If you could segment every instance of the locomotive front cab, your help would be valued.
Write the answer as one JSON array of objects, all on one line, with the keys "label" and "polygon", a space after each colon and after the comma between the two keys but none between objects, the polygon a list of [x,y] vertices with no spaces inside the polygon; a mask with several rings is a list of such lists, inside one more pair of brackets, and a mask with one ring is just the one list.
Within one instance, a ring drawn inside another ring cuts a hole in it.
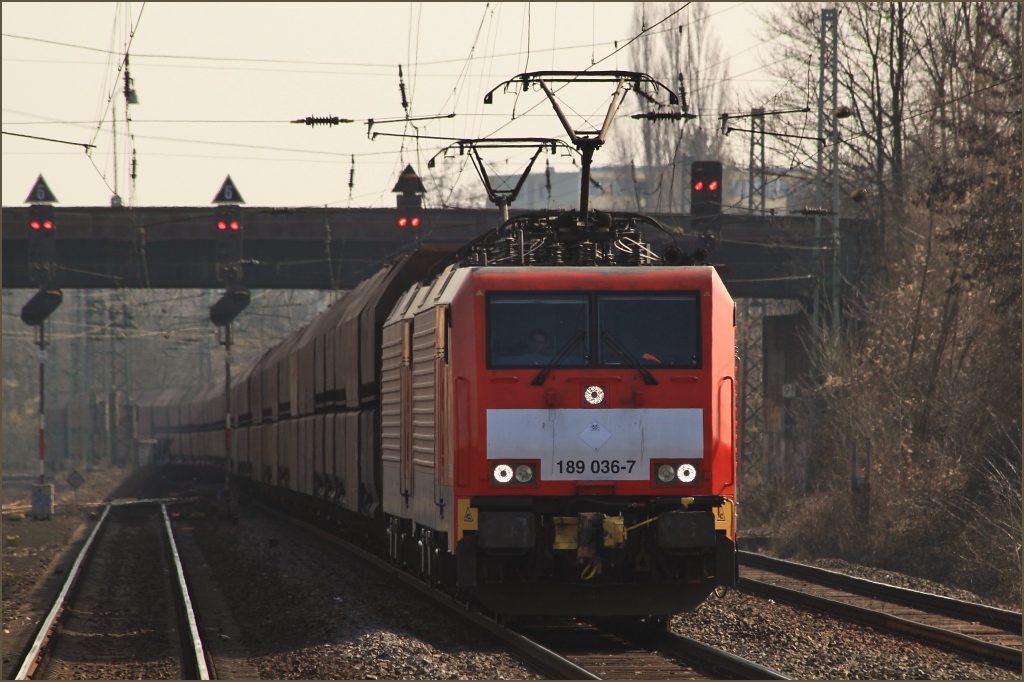
[{"label": "locomotive front cab", "polygon": [[735,584],[734,463],[734,397],[735,342],[733,303],[713,267],[635,268],[538,267],[476,268],[452,303],[453,372],[465,381],[461,398],[456,391],[457,582],[493,611],[507,614],[664,615],[694,608],[717,586]]}]

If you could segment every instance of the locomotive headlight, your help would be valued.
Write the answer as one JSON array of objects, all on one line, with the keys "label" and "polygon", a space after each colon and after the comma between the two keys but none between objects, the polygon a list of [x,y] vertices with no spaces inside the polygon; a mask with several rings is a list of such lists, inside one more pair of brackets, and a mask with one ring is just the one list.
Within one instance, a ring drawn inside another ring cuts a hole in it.
[{"label": "locomotive headlight", "polygon": [[671,483],[676,476],[676,471],[674,466],[670,464],[663,464],[658,467],[657,474],[658,480],[664,483]]},{"label": "locomotive headlight", "polygon": [[533,466],[526,464],[521,464],[515,468],[515,478],[520,483],[528,483],[533,480],[534,475]]},{"label": "locomotive headlight", "polygon": [[697,475],[696,467],[691,464],[681,464],[675,473],[676,477],[683,483],[690,483],[694,481]]},{"label": "locomotive headlight", "polygon": [[605,390],[600,386],[595,385],[587,387],[584,391],[584,397],[587,403],[591,405],[598,405],[603,403],[605,399]]},{"label": "locomotive headlight", "polygon": [[512,468],[507,464],[499,464],[494,468],[493,475],[496,481],[500,483],[507,483],[512,480],[513,474]]}]

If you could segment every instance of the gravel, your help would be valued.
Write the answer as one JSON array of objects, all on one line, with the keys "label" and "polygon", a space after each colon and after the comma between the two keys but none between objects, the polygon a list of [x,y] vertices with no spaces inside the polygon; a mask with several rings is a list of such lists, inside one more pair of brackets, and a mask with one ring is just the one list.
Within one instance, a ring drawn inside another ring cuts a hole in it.
[{"label": "gravel", "polygon": [[[176,524],[176,534],[187,534],[205,560],[233,620],[233,644],[239,645],[251,670],[262,679],[538,679],[538,675],[490,639],[350,556],[329,542],[251,504],[240,506],[237,526],[198,504]],[[691,613],[674,616],[671,629],[798,678],[903,679],[1003,679],[1020,676],[1020,671],[994,666],[912,640],[731,590],[722,598],[713,597]],[[975,601],[978,597],[899,574],[824,559],[816,565],[885,582]],[[38,573],[32,571],[13,580],[14,594],[10,594],[7,569],[16,552],[5,549],[4,622],[17,617]],[[61,548],[56,537],[54,554]]]},{"label": "gravel", "polygon": [[[196,537],[220,579],[261,678],[444,679],[517,679],[537,677],[527,667],[434,607],[423,603],[385,577],[377,575],[319,537],[296,532],[292,526],[253,507],[245,512],[237,529],[208,517],[195,526]],[[674,617],[671,629],[798,678],[900,679],[915,678],[972,679],[1005,679],[1012,671],[939,649],[934,646],[731,590],[722,598],[713,597],[694,612]]]},{"label": "gravel", "polygon": [[538,675],[486,637],[382,575],[325,540],[266,513],[255,505],[242,505],[237,526],[220,521],[215,515],[187,519],[180,532],[191,532],[216,578],[250,655],[249,662],[263,679],[538,679]]},{"label": "gravel", "polygon": [[731,589],[724,598],[712,597],[692,613],[674,616],[670,626],[673,631],[726,650],[795,678],[864,679],[1006,679],[1011,675],[1019,678],[1020,672],[978,661],[911,639],[886,633],[819,613],[800,609]]},{"label": "gravel", "polygon": [[806,562],[818,567],[878,582],[925,592],[956,599],[1017,611],[1021,611],[1021,603],[1007,604],[982,597],[967,590],[949,586],[929,580],[883,569],[856,565],[840,559],[827,558]]}]

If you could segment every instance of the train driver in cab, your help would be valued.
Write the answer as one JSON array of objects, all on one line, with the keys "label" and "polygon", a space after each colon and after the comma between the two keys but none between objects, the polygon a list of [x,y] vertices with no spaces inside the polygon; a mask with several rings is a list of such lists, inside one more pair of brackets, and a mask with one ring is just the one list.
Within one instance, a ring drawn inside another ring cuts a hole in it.
[{"label": "train driver in cab", "polygon": [[537,329],[531,330],[527,350],[523,357],[523,362],[545,363],[549,361],[551,357],[551,351],[549,343],[549,335],[544,329]]},{"label": "train driver in cab", "polygon": [[515,362],[519,364],[546,364],[552,359],[552,351],[550,342],[551,336],[547,331],[541,328],[535,328],[529,332],[525,343],[515,344],[510,347],[510,355],[515,356]]},{"label": "train driver in cab", "polygon": [[551,361],[553,355],[550,342],[551,336],[547,331],[541,328],[532,329],[523,341],[511,343],[505,353],[499,353],[498,364],[531,365],[545,365]]}]

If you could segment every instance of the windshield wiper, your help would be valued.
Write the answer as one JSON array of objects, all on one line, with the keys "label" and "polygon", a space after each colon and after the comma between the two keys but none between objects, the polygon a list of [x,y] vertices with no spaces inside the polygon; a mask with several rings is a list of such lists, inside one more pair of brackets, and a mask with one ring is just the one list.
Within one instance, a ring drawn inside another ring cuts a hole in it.
[{"label": "windshield wiper", "polygon": [[627,365],[636,370],[642,375],[647,385],[656,385],[659,383],[651,373],[645,368],[641,366],[639,362],[617,339],[609,330],[602,331],[602,339],[606,341],[611,349],[625,361]]},{"label": "windshield wiper", "polygon": [[560,360],[570,353],[584,338],[584,334],[583,330],[577,330],[566,342],[559,351],[552,359],[535,377],[531,382],[531,385],[539,386],[543,385],[548,375]]}]

